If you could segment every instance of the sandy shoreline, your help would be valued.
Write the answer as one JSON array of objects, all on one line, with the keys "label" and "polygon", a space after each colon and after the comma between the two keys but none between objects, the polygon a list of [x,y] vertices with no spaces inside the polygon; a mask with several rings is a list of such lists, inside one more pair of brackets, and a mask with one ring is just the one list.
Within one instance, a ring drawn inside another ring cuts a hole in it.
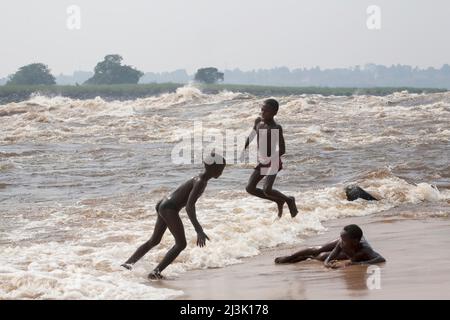
[{"label": "sandy shoreline", "polygon": [[[199,270],[191,271],[173,280],[162,281],[158,286],[173,289],[182,290],[185,294],[177,299],[344,299],[450,299],[450,237],[450,217],[440,217],[413,219],[400,217],[390,212],[371,216],[335,220],[324,224],[329,229],[325,233],[309,238],[303,243],[293,248],[282,247],[265,250],[261,255],[246,259],[240,264],[218,269]],[[372,273],[368,273],[367,266],[354,266],[336,270],[326,270],[319,262],[311,261],[289,265],[276,265],[272,262],[276,256],[288,254],[303,246],[320,244],[329,240],[338,235],[341,227],[350,223],[356,223],[362,226],[368,240],[376,251],[380,252],[387,260],[386,264],[380,266],[380,289],[367,289],[367,279]]]}]

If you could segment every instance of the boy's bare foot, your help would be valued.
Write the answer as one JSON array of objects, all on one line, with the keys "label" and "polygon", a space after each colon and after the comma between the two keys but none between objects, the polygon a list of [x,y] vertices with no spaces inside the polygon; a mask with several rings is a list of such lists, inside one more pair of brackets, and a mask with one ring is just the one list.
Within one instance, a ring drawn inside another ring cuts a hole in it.
[{"label": "boy's bare foot", "polygon": [[121,265],[123,267],[128,270],[132,270],[133,265],[128,263],[125,263]]},{"label": "boy's bare foot", "polygon": [[156,270],[152,271],[152,272],[148,274],[148,279],[153,280],[159,280],[164,278],[161,274],[159,270]]},{"label": "boy's bare foot", "polygon": [[290,199],[287,202],[290,212],[292,218],[293,218],[298,214],[298,210],[295,202],[295,198],[291,196],[292,197],[287,197]]},{"label": "boy's bare foot", "polygon": [[275,259],[275,263],[278,264],[289,263],[289,256],[284,256],[286,257],[278,257]]},{"label": "boy's bare foot", "polygon": [[283,213],[283,209],[285,201],[279,201],[278,203],[277,201],[278,213],[278,217],[281,218]]}]

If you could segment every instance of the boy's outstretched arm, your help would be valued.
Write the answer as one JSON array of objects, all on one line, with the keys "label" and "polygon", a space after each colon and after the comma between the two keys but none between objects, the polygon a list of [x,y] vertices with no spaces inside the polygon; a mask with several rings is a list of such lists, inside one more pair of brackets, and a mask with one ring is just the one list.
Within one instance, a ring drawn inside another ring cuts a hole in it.
[{"label": "boy's outstretched arm", "polygon": [[189,218],[194,227],[194,228],[197,233],[197,245],[202,247],[206,244],[206,239],[210,240],[206,234],[204,233],[203,229],[199,223],[196,216],[196,211],[195,204],[196,202],[203,192],[206,186],[206,182],[200,179],[197,181],[195,181],[192,189],[189,195],[187,203],[185,208]]},{"label": "boy's outstretched arm", "polygon": [[335,247],[329,255],[324,262],[324,266],[328,268],[333,268],[334,266],[335,265],[331,262],[335,260],[336,260],[339,255],[341,251],[341,246],[340,241],[338,241]]},{"label": "boy's outstretched arm", "polygon": [[303,261],[309,258],[315,258],[322,253],[328,252],[332,251],[335,247],[339,240],[339,239],[330,242],[321,246],[315,247],[311,247],[303,249],[289,256],[279,257],[275,259],[275,263],[294,263],[298,262]]},{"label": "boy's outstretched arm", "polygon": [[244,150],[247,149],[251,141],[253,140],[257,133],[256,131],[257,125],[261,122],[261,118],[259,117],[255,119],[254,125],[251,132],[247,138],[245,143]]}]

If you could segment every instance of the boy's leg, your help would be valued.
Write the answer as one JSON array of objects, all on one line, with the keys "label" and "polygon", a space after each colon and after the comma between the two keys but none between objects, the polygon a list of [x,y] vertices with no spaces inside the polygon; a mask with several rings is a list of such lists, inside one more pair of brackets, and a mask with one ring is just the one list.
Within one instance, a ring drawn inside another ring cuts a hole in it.
[{"label": "boy's leg", "polygon": [[273,190],[273,185],[277,175],[275,174],[273,175],[267,175],[264,183],[263,190],[264,195],[269,198],[269,197],[275,200],[281,201],[285,201],[285,202],[289,201],[289,197],[274,189]]},{"label": "boy's leg", "polygon": [[186,241],[185,232],[183,224],[178,212],[174,210],[165,209],[160,213],[170,231],[175,239],[175,244],[167,253],[161,262],[149,276],[151,278],[156,278],[160,277],[159,273],[163,271],[169,264],[173,262],[180,253],[185,249],[187,244]]},{"label": "boy's leg", "polygon": [[314,247],[310,247],[299,251],[289,256],[279,257],[275,259],[275,263],[279,264],[284,263],[294,263],[306,260],[310,258],[315,258],[321,256],[322,253],[330,253],[335,247],[339,240],[337,239],[328,243],[327,243],[322,246]]},{"label": "boy's leg", "polygon": [[161,239],[167,228],[167,226],[164,220],[158,215],[157,220],[154,229],[153,234],[150,239],[139,247],[135,252],[122,266],[128,269],[132,269],[126,265],[134,264],[144,256],[149,250],[155,246],[160,243]]},{"label": "boy's leg", "polygon": [[248,183],[246,187],[246,191],[251,194],[260,198],[268,200],[272,200],[267,197],[264,193],[262,189],[258,188],[257,189],[257,184],[265,177],[259,173],[261,172],[257,169],[254,169],[253,173],[252,174],[249,179]]},{"label": "boy's leg", "polygon": [[278,191],[272,188],[276,177],[276,174],[272,175],[267,175],[265,181],[263,189],[263,194],[272,199],[278,203],[283,202],[287,202],[292,217],[296,216],[298,212],[298,210],[295,203],[295,199],[296,198],[287,196]]},{"label": "boy's leg", "polygon": [[266,195],[262,189],[256,187],[257,185],[265,176],[260,174],[260,170],[259,169],[255,169],[249,179],[246,189],[247,192],[260,198],[273,201],[277,203],[278,209],[278,216],[281,217],[284,203],[285,203],[285,200],[277,198],[273,198]]}]

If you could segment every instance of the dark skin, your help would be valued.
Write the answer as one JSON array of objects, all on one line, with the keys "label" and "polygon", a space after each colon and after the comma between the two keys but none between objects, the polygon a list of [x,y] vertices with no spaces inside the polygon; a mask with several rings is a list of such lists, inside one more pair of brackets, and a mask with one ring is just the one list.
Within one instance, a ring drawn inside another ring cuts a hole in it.
[{"label": "dark skin", "polygon": [[[279,264],[294,263],[310,259],[324,261],[324,266],[328,268],[338,268],[343,266],[356,265],[362,265],[382,263],[386,261],[381,255],[373,250],[365,239],[352,239],[344,229],[341,232],[340,238],[330,242],[321,246],[307,248],[299,251],[289,256],[279,257],[275,259],[275,263]],[[346,264],[341,265],[336,262],[340,260],[350,260]]]},{"label": "dark skin", "polygon": [[[292,217],[296,216],[298,212],[294,197],[287,196],[277,190],[273,189],[273,185],[275,181],[276,174],[265,175],[261,174],[261,169],[255,169],[249,179],[246,189],[247,192],[257,197],[275,202],[277,204],[278,212],[278,217],[281,218],[283,211],[284,204],[287,203]],[[272,144],[271,137],[272,135],[271,130],[275,129],[278,130],[279,138],[279,157],[285,154],[285,142],[281,125],[277,124],[274,119],[274,117],[277,113],[275,110],[265,103],[261,108],[261,116],[256,119],[254,124],[252,133],[246,140],[244,150],[247,149],[251,141],[257,136],[258,145],[259,147],[260,129],[267,129],[267,155],[271,157]],[[262,189],[257,188],[258,183],[265,177],[265,181]]]},{"label": "dark skin", "polygon": [[180,210],[185,207],[188,216],[197,233],[197,245],[203,248],[206,244],[206,240],[210,240],[197,220],[195,204],[206,188],[208,181],[212,178],[217,179],[223,173],[224,166],[218,165],[212,166],[205,166],[205,171],[197,176],[190,179],[177,188],[172,194],[158,203],[157,208],[157,219],[153,233],[150,239],[139,247],[135,252],[122,266],[129,269],[151,249],[160,243],[161,239],[167,228],[171,232],[175,239],[175,245],[168,251],[166,255],[157,267],[147,276],[153,280],[162,278],[161,273],[169,264],[173,262],[176,258],[186,247],[186,240],[184,227],[179,215]]}]

